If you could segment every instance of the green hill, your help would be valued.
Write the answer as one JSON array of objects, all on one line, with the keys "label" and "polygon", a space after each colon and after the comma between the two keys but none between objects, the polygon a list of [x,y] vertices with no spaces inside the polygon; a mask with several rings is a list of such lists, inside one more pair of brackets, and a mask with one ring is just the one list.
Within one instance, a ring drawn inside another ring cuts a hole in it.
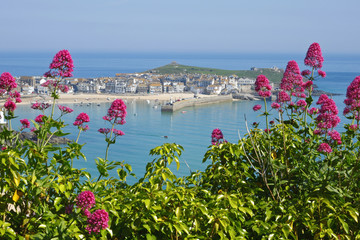
[{"label": "green hill", "polygon": [[262,74],[266,76],[271,82],[280,82],[282,78],[284,72],[282,69],[270,68],[254,68],[251,70],[227,70],[221,69],[190,66],[178,64],[175,62],[170,63],[170,64],[160,67],[146,71],[147,72],[157,73],[162,74],[208,74],[225,76],[236,75],[240,77],[255,79],[258,75]]}]

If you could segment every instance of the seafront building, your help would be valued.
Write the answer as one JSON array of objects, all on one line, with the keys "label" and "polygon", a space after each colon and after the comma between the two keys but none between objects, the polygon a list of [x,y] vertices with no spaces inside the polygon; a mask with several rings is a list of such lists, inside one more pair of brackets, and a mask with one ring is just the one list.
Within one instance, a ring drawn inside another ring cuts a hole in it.
[{"label": "seafront building", "polygon": [[[66,80],[66,84],[70,87],[70,93],[87,93],[132,94],[150,94],[173,93],[180,93],[190,91],[196,94],[203,94],[224,95],[232,93],[248,93],[252,92],[255,79],[241,78],[235,75],[229,76],[222,76],[206,74],[170,74],[144,73],[140,74],[134,73],[127,74],[121,73],[114,76],[116,77],[88,78],[70,78]],[[22,76],[17,78],[19,89],[23,94],[29,94],[33,93],[40,94],[47,94],[47,89],[40,85],[45,81],[45,77],[37,76]]]}]

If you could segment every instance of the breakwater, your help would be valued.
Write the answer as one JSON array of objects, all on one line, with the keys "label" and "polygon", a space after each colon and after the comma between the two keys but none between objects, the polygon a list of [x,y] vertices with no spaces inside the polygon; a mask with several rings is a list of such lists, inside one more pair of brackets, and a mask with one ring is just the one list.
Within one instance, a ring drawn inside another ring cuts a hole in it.
[{"label": "breakwater", "polygon": [[177,101],[172,103],[168,103],[164,105],[161,106],[161,111],[166,112],[173,112],[181,109],[186,107],[197,106],[201,105],[217,103],[231,101],[233,100],[232,95],[220,95],[222,96],[217,96],[202,98],[196,98],[186,99],[179,101]]}]

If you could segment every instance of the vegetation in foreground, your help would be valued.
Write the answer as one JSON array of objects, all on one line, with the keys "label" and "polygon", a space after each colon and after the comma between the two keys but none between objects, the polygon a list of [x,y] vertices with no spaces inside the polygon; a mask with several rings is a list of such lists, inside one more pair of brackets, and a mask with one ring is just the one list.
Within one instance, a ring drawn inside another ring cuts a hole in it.
[{"label": "vegetation in foreground", "polygon": [[[81,153],[82,145],[78,144],[79,136],[88,129],[87,124],[90,120],[86,113],[78,114],[73,124],[79,131],[76,141],[63,146],[55,146],[49,143],[49,136],[64,136],[62,116],[73,111],[65,106],[59,106],[61,116],[55,116],[54,111],[59,91],[67,92],[67,86],[62,84],[62,80],[71,75],[73,65],[70,54],[65,50],[60,51],[54,58],[46,75],[49,79],[44,85],[52,91],[53,102],[51,106],[39,102],[31,107],[43,112],[46,107],[51,107],[51,115],[41,114],[31,121],[34,127],[30,130],[39,136],[37,141],[19,140],[17,133],[11,127],[17,102],[21,101],[20,95],[13,90],[16,86],[14,78],[8,73],[2,73],[0,81],[1,94],[9,98],[4,106],[7,125],[1,133],[0,172],[0,239],[259,239],[360,239],[359,215],[360,201],[360,164],[359,147],[360,76],[356,77],[347,90],[344,113],[349,120],[341,134],[336,130],[339,123],[338,110],[333,100],[323,94],[316,103],[317,108],[312,106],[312,87],[315,76],[325,77],[326,73],[321,70],[323,60],[320,47],[316,42],[310,46],[305,59],[305,65],[312,68],[301,73],[295,61],[289,61],[281,82],[277,101],[269,106],[266,100],[272,90],[266,75],[258,75],[254,88],[264,100],[264,110],[261,105],[254,105],[254,111],[260,111],[267,127],[261,130],[257,122],[252,124],[253,128],[236,143],[227,142],[220,129],[214,129],[211,136],[211,144],[203,159],[208,165],[205,171],[192,172],[189,176],[177,177],[168,167],[175,163],[178,168],[183,148],[175,143],[167,143],[149,151],[155,159],[146,165],[146,173],[133,185],[127,184],[126,179],[132,173],[131,166],[108,156],[108,150],[124,133],[117,128],[126,122],[126,106],[121,99],[115,100],[103,118],[109,126],[99,129],[99,134],[103,134],[107,145],[104,158],[98,157],[95,161],[100,175],[93,177],[84,169],[73,168],[73,161],[85,156]],[[31,125],[29,120],[21,118],[22,131]],[[109,177],[109,170],[117,170],[117,177]]]},{"label": "vegetation in foreground", "polygon": [[239,77],[254,79],[261,74],[266,75],[271,82],[278,83],[281,81],[282,77],[284,71],[280,69],[266,68],[257,68],[254,70],[228,70],[212,68],[199,67],[183,65],[175,63],[172,63],[167,65],[146,71],[151,72],[162,74],[207,74],[223,76],[227,76],[236,75]]}]

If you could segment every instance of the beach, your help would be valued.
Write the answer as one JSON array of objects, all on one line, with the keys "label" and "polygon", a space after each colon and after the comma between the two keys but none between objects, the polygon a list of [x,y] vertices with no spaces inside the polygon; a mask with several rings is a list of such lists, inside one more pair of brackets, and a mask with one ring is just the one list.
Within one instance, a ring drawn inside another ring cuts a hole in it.
[{"label": "beach", "polygon": [[[145,100],[164,102],[169,102],[170,100],[175,101],[179,99],[187,99],[194,98],[194,93],[165,93],[163,94],[146,94],[142,95],[138,94],[129,95],[105,94],[60,94],[60,99],[56,100],[57,104],[62,104],[85,103],[83,104],[90,103],[96,103],[111,102],[116,99],[129,100],[140,100],[147,101]],[[52,103],[52,98],[47,95],[22,95],[22,102],[17,104],[23,105],[26,104],[30,104],[36,102],[47,102]],[[197,97],[204,98],[212,97],[215,95],[210,95],[198,94]],[[3,103],[7,99],[1,99],[0,103]]]}]

